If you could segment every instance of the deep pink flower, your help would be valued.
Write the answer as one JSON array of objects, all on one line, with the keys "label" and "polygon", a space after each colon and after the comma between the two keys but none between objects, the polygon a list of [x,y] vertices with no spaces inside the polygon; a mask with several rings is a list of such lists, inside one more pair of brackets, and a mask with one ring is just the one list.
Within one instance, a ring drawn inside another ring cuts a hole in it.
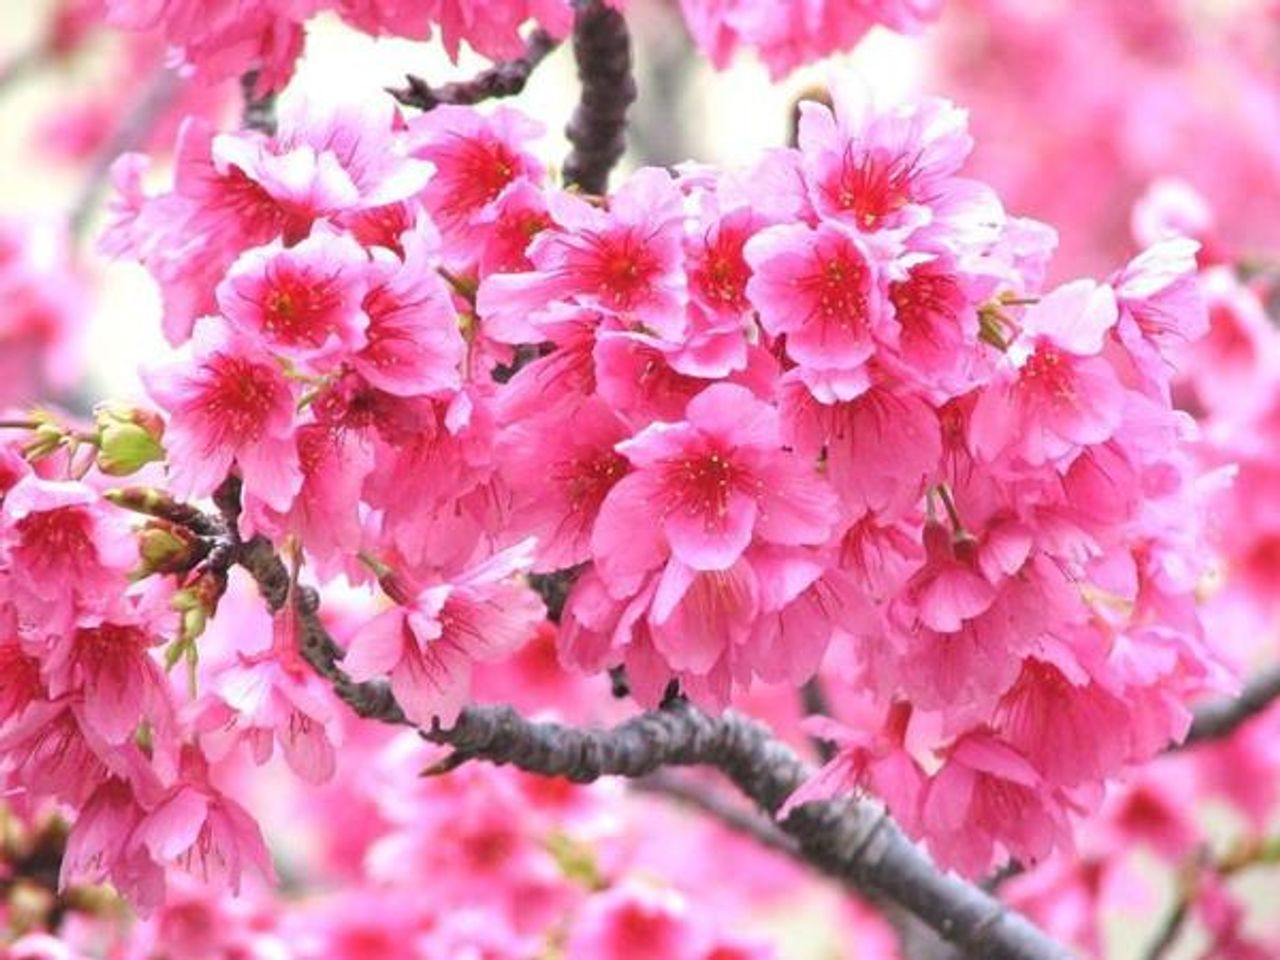
[{"label": "deep pink flower", "polygon": [[954,178],[972,148],[965,114],[943,99],[926,99],[909,105],[877,106],[864,86],[852,83],[832,87],[833,109],[812,101],[802,101],[797,141],[814,208],[823,216],[868,233],[885,230],[906,234],[928,223],[935,215],[975,189],[976,185]]},{"label": "deep pink flower", "polygon": [[145,379],[150,395],[168,411],[170,418],[165,437],[174,489],[179,496],[205,495],[212,492],[236,463],[249,491],[275,509],[287,510],[302,481],[295,435],[295,392],[278,365],[249,341],[221,330],[215,320],[204,320],[195,328],[192,359],[149,372]]},{"label": "deep pink flower", "polygon": [[67,848],[60,867],[59,887],[65,890],[71,883],[99,883],[110,880],[131,896],[143,895],[137,900],[143,908],[156,905],[156,892],[163,884],[160,867],[131,843],[134,831],[144,818],[146,811],[130,782],[114,775],[99,785],[78,812],[67,840]]},{"label": "deep pink flower", "polygon": [[359,348],[365,344],[365,329],[369,321],[360,307],[368,285],[369,257],[350,236],[319,228],[306,239],[287,250],[278,244],[248,251],[235,262],[216,293],[222,315],[244,333],[261,337],[268,347],[292,360],[318,362]]},{"label": "deep pink flower", "polygon": [[565,954],[567,960],[698,960],[703,956],[705,931],[695,921],[686,902],[676,891],[631,884],[617,887],[595,896],[583,907],[568,935]]},{"label": "deep pink flower", "polygon": [[1065,650],[1054,650],[1052,658],[1027,658],[1018,679],[1002,697],[994,718],[1000,737],[1027,758],[1047,782],[1068,788],[1085,781],[1100,781],[1119,768],[1128,757],[1130,747],[1127,729],[1131,721],[1124,700],[1095,681]]},{"label": "deep pink flower", "polygon": [[508,342],[534,341],[537,336],[514,333],[528,329],[528,315],[544,311],[551,302],[568,301],[595,308],[644,325],[667,339],[677,340],[684,329],[685,282],[682,267],[682,204],[679,190],[665,171],[650,167],[637,172],[610,197],[607,212],[571,194],[552,194],[549,208],[556,226],[538,234],[528,252],[536,270],[526,273],[489,276],[480,287],[476,306],[482,321],[511,332],[493,334]]},{"label": "deep pink flower", "polygon": [[786,354],[799,365],[812,391],[825,402],[852,399],[870,384],[864,367],[875,352],[878,340],[893,344],[898,336],[886,292],[884,272],[855,234],[825,223],[815,228],[800,223],[765,228],[746,244],[745,257],[754,272],[747,285],[748,296],[757,309],[763,329],[775,336],[786,335]]},{"label": "deep pink flower", "polygon": [[83,720],[106,743],[115,746],[132,737],[139,723],[148,719],[155,730],[164,731],[171,723],[168,681],[149,651],[160,642],[139,616],[121,611],[103,618],[83,619],[74,629],[54,637],[43,664],[50,697],[56,698],[70,693],[79,696]]},{"label": "deep pink flower", "polygon": [[998,849],[1022,863],[1033,863],[1047,856],[1055,846],[1068,842],[1069,830],[1063,805],[1020,754],[987,734],[973,732],[960,739],[947,751],[945,764],[930,780],[923,803],[922,827],[932,853],[939,863],[973,878],[999,864]]},{"label": "deep pink flower", "polygon": [[630,434],[604,402],[590,397],[572,412],[573,430],[565,430],[563,413],[553,410],[547,416],[526,419],[505,430],[499,440],[497,455],[507,484],[515,491],[511,529],[518,534],[532,534],[538,539],[533,571],[544,572],[571,567],[590,558],[592,529],[604,497],[629,469],[626,458],[613,448]]},{"label": "deep pink flower", "polygon": [[883,522],[896,519],[917,508],[927,484],[936,477],[941,467],[942,449],[938,416],[930,405],[918,397],[886,387],[874,386],[848,402],[821,404],[797,380],[788,377],[783,384],[783,408],[787,433],[797,449],[815,457],[825,454],[827,475],[853,518],[872,512]]},{"label": "deep pink flower", "polygon": [[777,410],[740,386],[716,383],[689,402],[684,423],[655,423],[617,447],[637,469],[613,488],[605,500],[592,539],[593,552],[607,583],[625,593],[634,588],[636,577],[661,565],[669,554],[693,571],[723,571],[731,568],[754,538],[779,545],[818,544],[829,534],[835,519],[834,496],[810,463],[783,450]]},{"label": "deep pink flower", "polygon": [[540,163],[524,148],[526,143],[542,134],[541,126],[514,109],[500,107],[488,115],[471,108],[444,105],[410,122],[409,135],[413,156],[430,161],[435,170],[421,194],[422,202],[447,241],[444,254],[448,265],[465,270],[481,258],[510,189],[519,182],[540,183],[544,172]]},{"label": "deep pink flower", "polygon": [[362,304],[369,323],[364,333],[367,344],[351,359],[352,365],[371,385],[401,397],[456,390],[461,384],[461,367],[466,347],[459,326],[459,318],[451,297],[433,262],[440,252],[440,240],[425,220],[402,236],[403,261],[392,264],[378,263],[370,267],[370,289]]},{"label": "deep pink flower", "polygon": [[37,797],[55,797],[78,808],[97,785],[106,777],[107,767],[102,757],[114,754],[111,748],[95,738],[91,728],[86,728],[77,716],[69,701],[41,702],[33,704],[0,730],[0,768],[7,782],[16,784]]},{"label": "deep pink flower", "polygon": [[897,703],[891,707],[880,730],[868,732],[822,717],[811,717],[803,724],[807,733],[835,745],[835,756],[790,797],[778,814],[779,819],[785,818],[790,810],[804,803],[869,791],[889,809],[898,823],[912,833],[918,829],[919,809],[926,781],[923,769],[903,746],[911,711],[909,704]]},{"label": "deep pink flower", "polygon": [[23,612],[41,622],[43,629],[52,632],[68,627],[79,613],[101,610],[124,590],[126,573],[138,562],[137,548],[117,513],[84,483],[45,480],[32,475],[22,479],[4,495],[0,518],[0,551],[13,578],[13,597]]}]

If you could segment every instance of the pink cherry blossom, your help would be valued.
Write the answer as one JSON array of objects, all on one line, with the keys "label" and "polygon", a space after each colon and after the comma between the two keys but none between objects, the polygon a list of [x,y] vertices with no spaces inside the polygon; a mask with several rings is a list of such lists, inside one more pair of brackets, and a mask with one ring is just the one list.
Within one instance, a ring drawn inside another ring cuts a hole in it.
[{"label": "pink cherry blossom", "polygon": [[943,768],[931,779],[923,802],[922,827],[930,839],[931,850],[940,862],[973,877],[999,862],[993,838],[998,836],[1006,854],[1022,860],[1041,860],[1068,830],[1064,808],[1023,757],[990,737],[976,732],[960,740],[949,750]]},{"label": "pink cherry blossom", "polygon": [[368,319],[360,308],[365,291],[369,262],[364,252],[350,237],[318,230],[289,250],[278,246],[250,249],[233,264],[217,292],[221,314],[240,331],[261,337],[268,347],[293,360],[312,361],[342,351],[363,347]]},{"label": "pink cherry blossom", "polygon": [[[740,557],[755,536],[769,543],[789,545],[821,542],[832,528],[834,503],[830,491],[807,463],[783,452],[777,411],[737,385],[713,385],[689,402],[684,423],[656,423],[617,447],[638,470],[618,483],[606,498],[593,537],[593,548],[604,575],[622,586],[634,573],[655,568],[669,553],[693,570],[726,570]],[[638,519],[655,511],[662,522],[654,527]]]},{"label": "pink cherry blossom", "polygon": [[46,480],[33,475],[25,477],[4,495],[0,520],[0,546],[7,571],[14,576],[13,598],[24,613],[41,621],[50,632],[69,627],[79,611],[99,611],[124,588],[124,576],[137,561],[137,548],[93,489],[80,482]]},{"label": "pink cherry blossom", "polygon": [[442,583],[397,597],[397,606],[377,616],[352,639],[343,667],[357,681],[386,674],[407,715],[419,723],[451,724],[467,700],[474,664],[506,656],[527,640],[542,611],[538,598],[512,578],[531,563],[532,541],[526,541]]},{"label": "pink cherry blossom", "polygon": [[147,378],[148,392],[171,414],[165,442],[175,465],[174,486],[181,496],[211,494],[235,463],[251,492],[277,510],[286,510],[302,484],[295,436],[295,392],[278,365],[242,337],[224,331],[211,318],[197,325],[192,346],[197,366],[181,363],[152,371]]},{"label": "pink cherry blossom", "polygon": [[1004,374],[999,388],[981,392],[970,422],[970,438],[976,453],[989,460],[1009,450],[1033,465],[1061,458],[1079,444],[1098,443],[1109,439],[1119,425],[1125,393],[1114,371],[1100,355],[1105,337],[1118,318],[1112,289],[1081,281],[1056,290],[1026,312],[1022,322],[1022,338],[1010,352],[1016,366]]},{"label": "pink cherry blossom", "polygon": [[897,334],[889,308],[883,270],[856,235],[827,223],[814,228],[801,224],[788,224],[765,229],[749,240],[744,254],[754,273],[747,285],[748,295],[757,306],[763,328],[775,336],[786,335],[786,354],[801,367],[807,382],[820,400],[851,399],[870,385],[864,366],[876,351],[878,338],[892,344]]},{"label": "pink cherry blossom", "polygon": [[[555,227],[538,234],[527,254],[537,270],[525,273],[491,276],[480,287],[477,305],[482,320],[503,329],[524,330],[524,315],[545,309],[550,302],[572,302],[606,311],[647,326],[665,338],[676,339],[683,329],[682,316],[686,293],[681,264],[682,205],[679,192],[668,174],[656,168],[639,171],[609,199],[607,211],[598,209],[584,199],[566,194],[551,195],[549,207]],[[513,342],[533,338],[515,335]]]},{"label": "pink cherry blossom", "polygon": [[270,881],[275,875],[258,826],[246,810],[233,800],[205,782],[200,768],[204,762],[188,752],[184,758],[184,781],[167,792],[138,824],[133,833],[133,842],[144,847],[156,863],[173,863],[207,883],[225,887],[239,893],[244,876],[253,872]]}]

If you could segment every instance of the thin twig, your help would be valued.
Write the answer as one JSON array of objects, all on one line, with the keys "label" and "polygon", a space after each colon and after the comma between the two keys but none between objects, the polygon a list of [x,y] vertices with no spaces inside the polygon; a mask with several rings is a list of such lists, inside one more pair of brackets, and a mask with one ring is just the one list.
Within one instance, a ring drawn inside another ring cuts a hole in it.
[{"label": "thin twig", "polygon": [[43,45],[36,45],[19,52],[13,56],[0,67],[0,93],[4,93],[13,87],[33,70],[39,63],[44,49]]},{"label": "thin twig", "polygon": [[96,157],[81,190],[68,216],[72,232],[77,235],[81,234],[105,190],[112,165],[121,154],[142,146],[160,118],[172,102],[180,87],[180,79],[173,71],[163,68],[155,73]]},{"label": "thin twig", "polygon": [[630,36],[622,14],[598,0],[577,0],[573,44],[581,88],[579,103],[565,132],[573,148],[564,165],[563,176],[566,185],[575,186],[588,194],[605,195],[609,174],[626,149],[626,112],[638,93],[633,75]]},{"label": "thin twig", "polygon": [[540,28],[532,32],[527,39],[524,53],[518,58],[497,64],[479,73],[470,80],[448,83],[434,87],[418,76],[406,74],[406,87],[386,89],[401,104],[427,112],[441,105],[469,106],[493,99],[512,97],[523,91],[530,77],[542,61],[559,46],[561,42]]},{"label": "thin twig", "polygon": [[277,124],[275,110],[277,97],[274,91],[258,97],[257,90],[259,71],[251,70],[243,75],[240,81],[243,100],[242,125],[244,129],[257,131],[270,136],[275,135]]},{"label": "thin twig", "polygon": [[[801,687],[801,704],[806,715],[828,717],[832,716],[829,702],[820,678],[816,675]],[[821,762],[826,763],[836,755],[836,748],[831,742],[812,736],[810,740]]]},{"label": "thin twig", "polygon": [[1280,664],[1261,673],[1247,683],[1237,696],[1204,704],[1196,709],[1194,719],[1187,736],[1181,744],[1170,749],[1179,750],[1208,741],[1227,737],[1246,722],[1264,711],[1280,698]]}]

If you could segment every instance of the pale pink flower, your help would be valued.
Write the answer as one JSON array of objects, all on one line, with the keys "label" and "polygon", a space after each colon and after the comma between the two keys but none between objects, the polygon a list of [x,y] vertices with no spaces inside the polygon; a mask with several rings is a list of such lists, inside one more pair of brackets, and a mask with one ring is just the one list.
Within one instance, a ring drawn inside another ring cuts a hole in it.
[{"label": "pale pink flower", "polygon": [[[408,198],[420,190],[430,174],[429,165],[407,156],[406,146],[395,130],[395,107],[387,97],[363,103],[352,101],[321,105],[302,96],[284,97],[279,108],[279,132],[271,139],[249,134],[223,134],[214,138],[211,151],[215,168],[228,174],[238,171],[267,195],[283,211],[289,222],[301,225],[338,214],[381,207]],[[305,229],[292,234],[286,230],[285,241],[301,239]]]},{"label": "pale pink flower", "polygon": [[173,864],[194,875],[206,884],[239,893],[244,875],[255,872],[268,882],[274,880],[274,871],[257,823],[243,807],[208,783],[204,760],[189,749],[184,754],[181,780],[167,790],[134,829],[133,842],[144,847],[157,863]]},{"label": "pale pink flower", "polygon": [[389,674],[392,689],[407,715],[417,723],[451,725],[469,698],[472,672],[477,662],[500,660],[526,641],[545,612],[537,596],[515,580],[520,570],[527,569],[533,557],[531,540],[505,551],[443,583],[421,589],[417,594],[396,597],[397,605],[374,618],[353,637],[343,667],[352,678],[360,681]]},{"label": "pale pink flower", "polygon": [[257,655],[240,655],[239,662],[220,673],[215,684],[217,699],[206,704],[198,724],[206,732],[200,741],[210,759],[221,759],[241,737],[248,742],[255,762],[262,764],[272,755],[274,743],[279,742],[285,761],[293,772],[311,784],[320,784],[332,778],[336,764],[336,749],[344,742],[339,709],[323,680],[303,661],[298,649],[296,613],[290,605],[272,619],[272,648]]},{"label": "pale pink flower", "polygon": [[987,461],[1009,452],[1034,465],[1066,458],[1078,447],[1108,440],[1120,424],[1125,392],[1112,367],[1101,355],[1105,339],[1117,320],[1116,300],[1110,288],[1080,280],[1059,288],[1028,309],[1022,320],[1022,334],[1009,353],[1014,367],[1001,372],[993,385],[980,393],[969,423],[970,442],[975,453]]}]

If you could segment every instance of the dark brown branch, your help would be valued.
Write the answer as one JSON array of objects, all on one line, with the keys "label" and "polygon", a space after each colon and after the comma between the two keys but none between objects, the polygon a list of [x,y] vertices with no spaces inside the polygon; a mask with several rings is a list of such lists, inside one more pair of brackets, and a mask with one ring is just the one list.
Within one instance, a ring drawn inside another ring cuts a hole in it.
[{"label": "dark brown branch", "polygon": [[275,110],[277,97],[274,92],[259,96],[257,92],[259,73],[256,69],[243,74],[240,81],[244,105],[242,115],[242,128],[260,132],[270,136],[275,135],[277,124]]},{"label": "dark brown branch", "polygon": [[[830,705],[820,678],[815,675],[801,687],[801,705],[807,716],[832,716]],[[819,738],[810,738],[819,759],[825,764],[835,756],[836,751],[833,744]]]},{"label": "dark brown branch", "polygon": [[590,194],[605,195],[609,173],[625,151],[626,112],[638,94],[632,70],[631,42],[625,19],[619,12],[606,6],[599,0],[577,0],[573,42],[574,54],[582,87],[578,105],[565,132],[573,148],[564,165],[563,175],[566,185],[575,186]]},{"label": "dark brown branch", "polygon": [[426,112],[442,105],[474,105],[488,100],[515,96],[523,91],[531,75],[543,60],[559,46],[559,42],[543,30],[538,29],[529,34],[524,53],[514,60],[499,63],[479,73],[470,80],[449,83],[434,87],[415,75],[406,75],[406,86],[401,88],[388,88],[388,92],[400,103]]},{"label": "dark brown branch", "polygon": [[[529,721],[507,706],[473,706],[464,710],[453,727],[420,731],[426,740],[455,748],[454,762],[481,760],[585,784],[605,776],[646,777],[667,766],[709,766],[718,770],[770,817],[812,772],[795,753],[761,725],[731,711],[713,718],[678,698],[662,708],[645,712],[609,729],[579,729],[555,723]],[[803,805],[779,824],[810,865],[866,893],[896,902],[962,949],[990,960],[1061,960],[1071,955],[1021,917],[973,886],[939,872],[879,807],[867,802],[837,801]],[[307,593],[300,605],[303,655],[359,715],[397,724],[406,721],[386,684],[351,682],[339,669],[340,650],[318,621],[314,593]],[[283,565],[265,549],[258,558],[243,561],[251,573],[266,572],[270,580],[264,594],[273,605],[288,594],[278,586]]]},{"label": "dark brown branch", "polygon": [[1183,742],[1172,749],[1183,749],[1208,741],[1227,737],[1246,722],[1264,711],[1280,698],[1280,664],[1260,674],[1246,684],[1238,696],[1208,703],[1197,708],[1189,733]]},{"label": "dark brown branch", "polygon": [[[718,770],[771,819],[813,770],[763,725],[733,711],[711,717],[679,697],[671,697],[659,709],[647,711],[608,729],[581,729],[550,722],[532,722],[507,706],[472,706],[463,710],[453,727],[420,729],[423,738],[455,750],[446,767],[473,760],[512,765],[527,772],[585,783],[607,776],[648,777],[669,766],[705,766]],[[879,806],[868,801],[846,799],[801,805],[777,825],[807,864],[873,898],[910,913],[962,952],[989,960],[1066,960],[1071,954],[1021,916],[976,887],[938,870]],[[232,535],[224,545],[255,580],[269,608],[278,612],[293,595],[301,626],[300,653],[358,715],[392,724],[408,723],[386,682],[355,683],[340,668],[343,652],[319,620],[317,592],[306,587],[291,593],[289,570],[264,537],[239,543]],[[219,507],[229,514],[230,488]]]}]

